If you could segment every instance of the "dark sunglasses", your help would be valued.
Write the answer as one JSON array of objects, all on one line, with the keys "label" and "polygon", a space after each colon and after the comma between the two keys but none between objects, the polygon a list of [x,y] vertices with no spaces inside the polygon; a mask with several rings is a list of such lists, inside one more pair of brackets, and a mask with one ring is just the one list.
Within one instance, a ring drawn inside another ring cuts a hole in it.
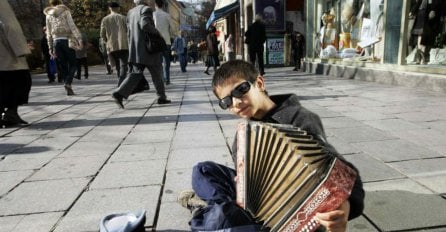
[{"label": "dark sunglasses", "polygon": [[230,95],[227,96],[219,100],[219,106],[224,110],[230,107],[233,103],[232,99],[233,97],[237,98],[241,98],[244,95],[249,91],[251,87],[251,83],[248,81],[246,81],[237,86],[231,91]]}]

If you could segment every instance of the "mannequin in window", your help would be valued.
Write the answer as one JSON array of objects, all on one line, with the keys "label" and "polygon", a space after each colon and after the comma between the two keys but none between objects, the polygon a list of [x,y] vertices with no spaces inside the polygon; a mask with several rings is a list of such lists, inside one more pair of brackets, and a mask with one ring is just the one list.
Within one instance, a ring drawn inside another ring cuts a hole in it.
[{"label": "mannequin in window", "polygon": [[330,12],[327,12],[323,14],[322,18],[321,18],[324,25],[323,29],[321,30],[322,40],[322,48],[326,48],[328,44],[329,45],[332,45],[338,48],[337,32],[335,26],[334,28],[334,24],[335,16],[334,9],[331,9]]},{"label": "mannequin in window", "polygon": [[442,12],[443,11],[442,6],[443,0],[416,0],[414,5],[412,5],[409,17],[415,17],[415,21],[412,30],[411,34],[416,42],[416,47],[417,51],[416,56],[416,63],[419,64],[419,63],[426,64],[429,60],[429,49],[433,46],[436,35],[440,32],[440,20]]}]

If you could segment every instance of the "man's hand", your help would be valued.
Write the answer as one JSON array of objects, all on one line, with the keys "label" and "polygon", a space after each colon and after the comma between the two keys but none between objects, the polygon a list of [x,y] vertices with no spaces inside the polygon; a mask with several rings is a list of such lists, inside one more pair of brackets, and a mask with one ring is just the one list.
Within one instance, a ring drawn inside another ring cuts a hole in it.
[{"label": "man's hand", "polygon": [[345,232],[347,229],[348,217],[350,209],[350,204],[348,200],[347,200],[336,210],[324,213],[317,213],[315,218],[320,224],[326,228],[328,232]]},{"label": "man's hand", "polygon": [[57,57],[56,53],[52,51],[48,52],[50,53],[51,59],[56,59]]}]

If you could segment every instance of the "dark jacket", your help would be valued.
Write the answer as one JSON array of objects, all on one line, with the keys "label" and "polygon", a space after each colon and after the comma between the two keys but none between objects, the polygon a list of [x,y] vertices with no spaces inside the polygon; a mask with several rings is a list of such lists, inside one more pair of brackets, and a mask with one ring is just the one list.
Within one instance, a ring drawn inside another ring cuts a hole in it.
[{"label": "dark jacket", "polygon": [[248,29],[245,33],[245,43],[248,44],[248,49],[254,51],[259,51],[263,49],[263,44],[265,43],[266,39],[266,31],[265,26],[262,22],[258,21],[256,21],[248,27]]},{"label": "dark jacket", "polygon": [[[282,95],[269,96],[276,104],[276,108],[272,110],[260,121],[264,122],[285,124],[289,124],[301,128],[311,135],[333,155],[344,161],[351,167],[358,172],[358,176],[349,199],[350,205],[350,209],[349,220],[360,216],[364,207],[364,195],[365,195],[361,179],[358,171],[354,165],[347,161],[337,152],[333,146],[328,143],[326,137],[321,120],[318,115],[301,106],[297,96],[294,94],[286,94]],[[237,152],[236,145],[236,141],[234,141],[232,152],[232,157],[235,165]]]},{"label": "dark jacket", "polygon": [[161,65],[161,58],[160,53],[149,54],[146,50],[145,42],[146,44],[145,36],[149,31],[156,30],[153,19],[153,12],[151,8],[145,5],[141,4],[129,10],[127,17],[128,32],[129,52],[129,63],[149,65]]},{"label": "dark jacket", "polygon": [[215,33],[209,33],[206,38],[207,45],[207,49],[208,55],[213,56],[218,55],[218,45],[219,41],[218,41],[216,36]]}]

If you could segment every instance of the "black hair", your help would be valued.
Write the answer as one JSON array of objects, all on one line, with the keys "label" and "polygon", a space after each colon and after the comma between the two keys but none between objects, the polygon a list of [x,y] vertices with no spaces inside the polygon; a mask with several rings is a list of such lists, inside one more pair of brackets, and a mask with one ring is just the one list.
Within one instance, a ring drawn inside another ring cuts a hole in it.
[{"label": "black hair", "polygon": [[248,81],[254,83],[257,78],[259,74],[258,70],[250,63],[242,60],[233,60],[225,63],[221,65],[221,67],[217,69],[213,77],[212,84],[213,89],[224,84],[227,80],[233,77],[237,77]]},{"label": "black hair", "polygon": [[160,8],[162,8],[164,4],[164,0],[155,0],[155,4]]}]

